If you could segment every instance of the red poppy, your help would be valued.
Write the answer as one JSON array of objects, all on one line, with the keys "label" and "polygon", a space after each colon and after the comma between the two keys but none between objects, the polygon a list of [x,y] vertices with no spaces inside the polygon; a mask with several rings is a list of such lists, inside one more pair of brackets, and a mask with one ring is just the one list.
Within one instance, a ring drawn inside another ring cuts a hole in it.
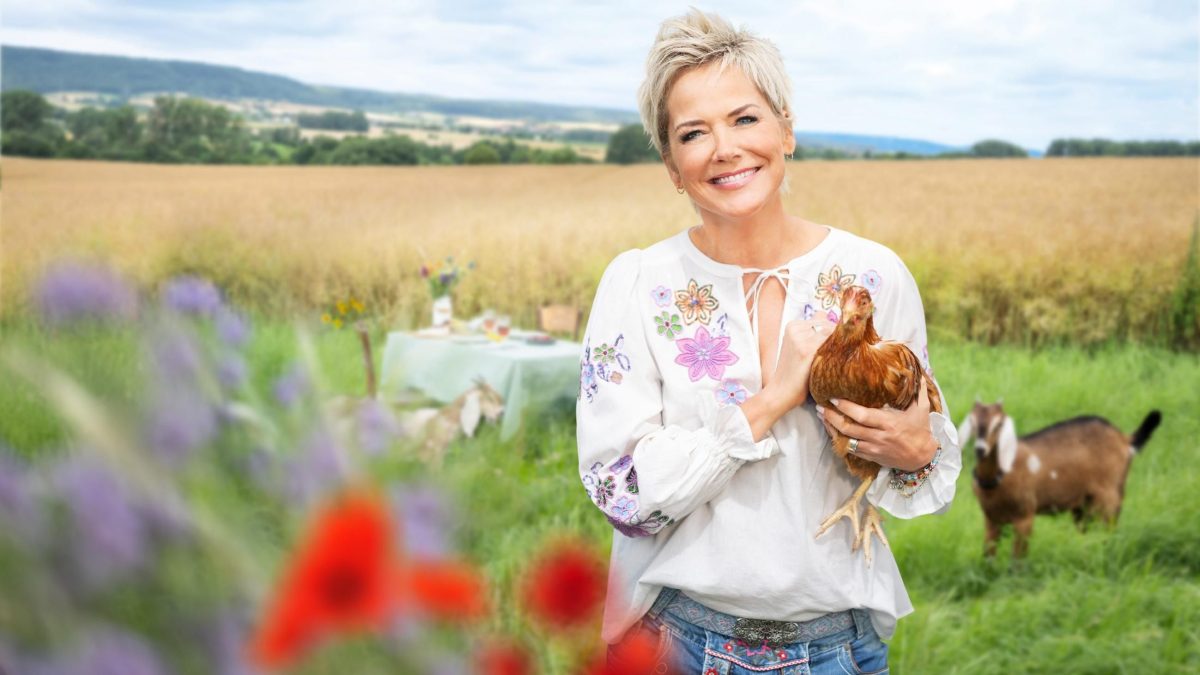
[{"label": "red poppy", "polygon": [[412,561],[401,573],[405,594],[416,608],[434,618],[445,620],[467,621],[481,618],[487,611],[486,583],[482,576],[474,567],[464,563],[444,561]]},{"label": "red poppy", "polygon": [[477,674],[482,675],[533,675],[535,668],[531,657],[526,649],[516,643],[510,642],[494,642],[487,645],[476,654]]},{"label": "red poppy", "polygon": [[382,627],[398,600],[393,574],[396,567],[393,555],[392,526],[386,504],[374,495],[352,494],[344,497],[319,514],[303,542],[292,555],[272,604],[251,644],[252,657],[260,666],[277,667],[288,664],[328,632],[353,631]]},{"label": "red poppy", "polygon": [[597,614],[603,601],[606,578],[604,566],[590,549],[574,542],[563,542],[549,548],[530,568],[525,579],[524,594],[525,605],[534,618],[549,627],[566,628],[586,623]]}]

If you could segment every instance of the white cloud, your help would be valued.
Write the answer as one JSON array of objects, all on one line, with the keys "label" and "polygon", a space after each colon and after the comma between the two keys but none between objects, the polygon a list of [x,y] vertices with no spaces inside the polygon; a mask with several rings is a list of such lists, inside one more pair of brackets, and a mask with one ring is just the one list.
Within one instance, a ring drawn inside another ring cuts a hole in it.
[{"label": "white cloud", "polygon": [[[1032,0],[793,2],[754,0],[721,10],[732,22],[745,25],[778,43],[794,81],[800,128],[908,136],[964,145],[984,137],[1003,137],[1037,149],[1061,135],[1196,138],[1200,91],[1200,22],[1194,0],[1136,2],[1072,0],[1049,3]],[[151,0],[61,0],[5,6],[3,43],[151,57],[198,60],[281,74],[309,82],[458,97],[527,100],[633,109],[645,55],[662,19],[685,10],[685,4],[652,0],[615,6],[583,2],[435,2],[352,0],[283,2],[155,2]]]}]

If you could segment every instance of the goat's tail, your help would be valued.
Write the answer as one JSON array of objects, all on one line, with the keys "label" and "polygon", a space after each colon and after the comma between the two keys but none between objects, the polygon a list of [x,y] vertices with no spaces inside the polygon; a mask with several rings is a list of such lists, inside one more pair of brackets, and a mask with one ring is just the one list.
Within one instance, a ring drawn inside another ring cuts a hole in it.
[{"label": "goat's tail", "polygon": [[1157,410],[1152,410],[1143,421],[1136,431],[1131,435],[1131,445],[1134,453],[1137,453],[1149,439],[1161,422],[1162,414]]}]

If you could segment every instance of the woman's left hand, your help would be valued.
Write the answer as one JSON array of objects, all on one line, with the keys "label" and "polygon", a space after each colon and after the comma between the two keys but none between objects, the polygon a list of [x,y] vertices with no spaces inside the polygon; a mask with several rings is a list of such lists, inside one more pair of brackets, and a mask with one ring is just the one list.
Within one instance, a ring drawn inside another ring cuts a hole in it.
[{"label": "woman's left hand", "polygon": [[929,414],[931,409],[925,382],[922,380],[917,401],[906,410],[868,408],[846,400],[834,401],[836,410],[820,409],[822,420],[831,436],[835,430],[852,439],[858,439],[855,456],[907,472],[916,471],[932,461],[937,449],[937,442],[930,430]]}]

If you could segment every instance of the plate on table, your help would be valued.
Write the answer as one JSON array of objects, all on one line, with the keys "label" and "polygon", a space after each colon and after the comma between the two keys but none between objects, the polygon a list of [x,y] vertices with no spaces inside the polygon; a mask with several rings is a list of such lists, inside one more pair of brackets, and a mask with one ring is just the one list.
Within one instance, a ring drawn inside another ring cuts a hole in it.
[{"label": "plate on table", "polygon": [[550,335],[533,333],[524,338],[524,340],[527,344],[534,345],[551,345],[555,343],[556,339]]}]

